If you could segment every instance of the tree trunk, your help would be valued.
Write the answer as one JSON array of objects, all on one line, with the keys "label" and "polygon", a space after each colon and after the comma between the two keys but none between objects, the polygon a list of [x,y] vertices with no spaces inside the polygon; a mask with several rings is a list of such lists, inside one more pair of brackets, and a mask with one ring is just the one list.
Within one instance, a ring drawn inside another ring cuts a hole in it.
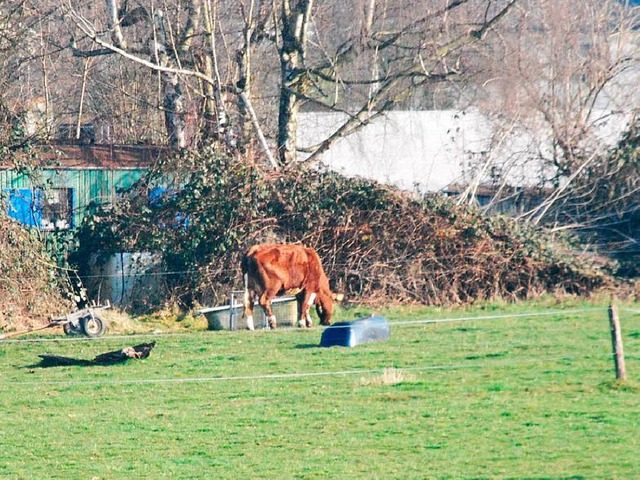
[{"label": "tree trunk", "polygon": [[283,166],[290,165],[296,161],[296,152],[298,117],[300,106],[300,96],[303,92],[304,74],[303,68],[307,39],[307,32],[313,0],[284,0],[282,8],[282,44],[280,48],[281,77],[278,134],[277,143],[280,162]]},{"label": "tree trunk", "polygon": [[289,88],[283,86],[280,97],[279,110],[278,139],[278,153],[280,162],[283,166],[290,165],[296,161],[297,154],[296,149],[299,106],[299,102],[295,93]]},{"label": "tree trunk", "polygon": [[205,136],[213,137],[219,140],[226,140],[229,123],[229,119],[224,97],[221,90],[221,81],[217,57],[217,49],[215,33],[215,29],[217,14],[217,4],[212,5],[211,0],[207,0],[204,4],[204,26],[208,41],[210,52],[205,52],[203,61],[206,77],[216,80],[213,83],[204,81],[205,101],[204,115],[206,124],[205,129]]},{"label": "tree trunk", "polygon": [[112,39],[114,46],[127,50],[127,45],[121,28],[119,14],[119,8],[116,0],[105,0],[108,19],[108,25],[109,29],[112,33]]},{"label": "tree trunk", "polygon": [[[168,136],[168,144],[173,147],[186,148],[185,121],[185,112],[184,99],[180,80],[178,74],[171,72],[162,72],[161,77],[164,96],[163,105],[165,120],[165,125]],[[164,24],[164,13],[160,10],[156,10],[155,14],[155,18],[157,37],[158,41],[155,45],[158,64],[165,67],[175,67],[168,52],[172,51],[171,46],[170,39]]]},{"label": "tree trunk", "polygon": [[242,152],[246,149],[251,132],[251,116],[246,104],[242,97],[250,98],[251,92],[251,70],[249,48],[250,48],[248,40],[242,49],[239,50],[236,55],[236,60],[238,67],[238,80],[236,85],[238,92],[238,98],[239,124],[238,147]]},{"label": "tree trunk", "polygon": [[170,146],[180,148],[186,148],[185,121],[185,115],[184,100],[180,85],[175,75],[163,74],[164,93],[165,91],[163,106],[165,114],[165,124],[168,135],[168,142]]}]

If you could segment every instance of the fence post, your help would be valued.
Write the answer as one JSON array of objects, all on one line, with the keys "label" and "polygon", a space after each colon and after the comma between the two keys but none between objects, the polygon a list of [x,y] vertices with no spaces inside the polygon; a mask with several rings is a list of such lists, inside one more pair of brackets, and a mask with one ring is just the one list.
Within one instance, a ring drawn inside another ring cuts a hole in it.
[{"label": "fence post", "polygon": [[623,347],[620,325],[617,308],[612,302],[608,308],[612,342],[613,354],[617,380],[626,380],[626,371]]}]

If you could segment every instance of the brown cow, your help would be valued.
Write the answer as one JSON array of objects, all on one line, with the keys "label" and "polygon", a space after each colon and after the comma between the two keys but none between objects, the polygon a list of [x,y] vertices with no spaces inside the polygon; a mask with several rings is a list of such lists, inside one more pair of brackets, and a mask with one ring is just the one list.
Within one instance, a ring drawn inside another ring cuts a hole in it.
[{"label": "brown cow", "polygon": [[295,290],[298,304],[299,319],[298,326],[313,327],[309,309],[314,302],[322,325],[330,325],[335,297],[330,290],[328,280],[317,253],[314,249],[295,244],[260,244],[252,247],[242,256],[241,265],[245,288],[244,301],[244,315],[249,329],[254,330],[253,313],[254,298],[257,297],[259,305],[263,308],[271,329],[276,328],[277,322],[271,307],[271,301],[276,295]]}]

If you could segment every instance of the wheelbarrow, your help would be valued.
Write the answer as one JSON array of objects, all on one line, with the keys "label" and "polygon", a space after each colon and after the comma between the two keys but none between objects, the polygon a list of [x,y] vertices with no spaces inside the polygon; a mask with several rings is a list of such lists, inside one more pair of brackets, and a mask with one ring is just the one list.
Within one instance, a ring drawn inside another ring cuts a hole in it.
[{"label": "wheelbarrow", "polygon": [[95,312],[111,308],[110,303],[102,305],[96,305],[67,314],[67,315],[51,318],[51,322],[44,326],[16,332],[11,332],[6,334],[0,335],[0,340],[28,333],[58,326],[62,326],[64,333],[68,335],[84,335],[88,337],[98,337],[104,335],[107,329],[107,322],[99,315]]}]

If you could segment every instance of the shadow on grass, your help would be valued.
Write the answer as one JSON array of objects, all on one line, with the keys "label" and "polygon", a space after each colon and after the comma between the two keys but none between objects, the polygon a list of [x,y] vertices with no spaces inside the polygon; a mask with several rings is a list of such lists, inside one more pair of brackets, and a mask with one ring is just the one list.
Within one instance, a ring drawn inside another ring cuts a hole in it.
[{"label": "shadow on grass", "polygon": [[640,385],[635,382],[627,380],[612,380],[601,383],[599,386],[600,391],[604,392],[615,391],[621,392],[640,393]]},{"label": "shadow on grass", "polygon": [[94,366],[99,365],[92,360],[80,359],[75,358],[52,355],[38,355],[41,359],[39,363],[33,364],[28,366],[28,368],[46,368],[68,366]]},{"label": "shadow on grass", "polygon": [[303,344],[297,345],[293,348],[298,349],[305,349],[320,348],[320,344],[316,343],[314,344]]},{"label": "shadow on grass", "polygon": [[41,361],[37,364],[32,365],[28,368],[46,368],[66,366],[105,366],[124,362],[130,359],[136,359],[147,358],[150,354],[151,350],[156,346],[156,341],[149,343],[145,343],[101,354],[97,356],[92,360],[80,359],[55,355],[43,354],[39,355]]}]

